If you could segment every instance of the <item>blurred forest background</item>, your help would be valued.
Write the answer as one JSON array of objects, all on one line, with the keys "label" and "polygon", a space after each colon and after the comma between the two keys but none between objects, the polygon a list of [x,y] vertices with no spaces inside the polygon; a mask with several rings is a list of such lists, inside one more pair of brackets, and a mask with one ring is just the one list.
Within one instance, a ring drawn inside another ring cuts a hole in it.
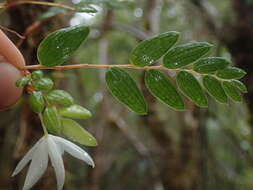
[{"label": "blurred forest background", "polygon": [[[99,146],[92,148],[85,148],[95,160],[97,166],[93,169],[65,154],[66,180],[64,189],[97,190],[209,190],[217,189],[228,190],[246,190],[253,189],[253,84],[253,16],[253,0],[82,0],[82,2],[97,9],[98,13],[74,13],[63,9],[37,5],[19,5],[11,7],[0,14],[0,25],[12,29],[25,36],[24,40],[10,33],[6,33],[20,49],[24,56],[28,65],[37,64],[36,55],[36,49],[40,41],[51,32],[67,26],[83,23],[89,25],[91,30],[88,40],[82,45],[69,63],[110,64],[129,64],[128,56],[131,50],[142,40],[149,36],[167,31],[177,31],[181,32],[180,42],[199,41],[208,41],[216,46],[211,55],[216,56],[223,56],[231,60],[233,64],[247,71],[248,75],[243,79],[249,91],[243,104],[220,105],[210,98],[209,109],[201,109],[188,102],[189,110],[182,112],[177,112],[158,102],[148,93],[143,84],[143,72],[128,70],[135,77],[143,91],[149,105],[149,114],[145,116],[138,116],[128,110],[114,99],[108,92],[104,79],[105,70],[87,69],[47,72],[56,82],[56,87],[69,91],[75,98],[77,102],[91,110],[94,115],[91,119],[79,122],[97,138]],[[27,106],[27,100],[25,96],[11,109],[0,113],[0,190],[17,190],[22,188],[26,171],[11,179],[11,174],[16,164],[36,141],[41,137],[42,131],[39,120]],[[33,189],[44,189],[51,190],[56,189],[55,175],[52,168],[47,170],[46,174]],[[73,5],[81,0],[64,1],[57,2]],[[12,4],[16,0],[9,0]]]}]

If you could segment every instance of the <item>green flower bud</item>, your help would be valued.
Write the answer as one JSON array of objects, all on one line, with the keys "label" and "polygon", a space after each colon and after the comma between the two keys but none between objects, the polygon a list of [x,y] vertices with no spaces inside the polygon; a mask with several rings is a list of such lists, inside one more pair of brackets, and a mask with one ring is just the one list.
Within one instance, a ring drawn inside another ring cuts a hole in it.
[{"label": "green flower bud", "polygon": [[73,104],[74,102],[74,101],[71,95],[67,92],[63,90],[53,90],[51,91],[45,95],[46,100],[50,102],[51,103],[59,104],[65,106],[69,106]]},{"label": "green flower bud", "polygon": [[33,91],[31,95],[29,97],[29,104],[31,108],[34,112],[38,113],[42,112],[45,106],[45,104],[42,93],[39,91]]},{"label": "green flower bud", "polygon": [[59,108],[58,110],[60,115],[72,118],[79,119],[86,119],[91,117],[92,115],[90,111],[83,107],[79,105],[72,105],[68,107]]},{"label": "green flower bud", "polygon": [[41,70],[37,70],[37,71],[32,72],[31,77],[34,79],[41,79],[43,76],[43,72]]},{"label": "green flower bud", "polygon": [[33,85],[32,85],[35,90],[48,90],[52,89],[52,88],[54,84],[52,80],[48,78],[43,78],[39,79],[33,82]]},{"label": "green flower bud", "polygon": [[27,85],[31,80],[31,78],[29,77],[23,77],[19,79],[16,81],[16,86],[19,87]]},{"label": "green flower bud", "polygon": [[43,114],[43,122],[45,126],[49,131],[53,133],[57,133],[61,132],[62,126],[62,124],[60,118],[58,114],[58,112],[55,106],[50,105],[48,106],[47,106]]}]

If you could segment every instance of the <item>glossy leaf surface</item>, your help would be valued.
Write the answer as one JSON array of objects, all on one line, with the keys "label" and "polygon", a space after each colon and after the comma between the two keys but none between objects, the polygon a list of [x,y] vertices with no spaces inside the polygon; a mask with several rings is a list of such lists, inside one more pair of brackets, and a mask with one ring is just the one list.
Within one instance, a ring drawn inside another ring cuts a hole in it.
[{"label": "glossy leaf surface", "polygon": [[60,132],[62,128],[62,124],[57,110],[55,106],[49,105],[45,108],[45,109],[43,113],[43,122],[46,127],[50,132],[54,133],[58,133]]},{"label": "glossy leaf surface", "polygon": [[184,94],[186,96],[190,99],[197,105],[201,107],[207,107],[208,103],[207,98],[202,88],[196,78],[190,73],[185,71],[182,71],[178,73],[176,78],[178,86],[180,89]]},{"label": "glossy leaf surface", "polygon": [[45,102],[42,94],[40,91],[34,91],[30,94],[32,95],[29,95],[29,104],[31,108],[34,112],[38,113],[42,112],[45,106]]},{"label": "glossy leaf surface", "polygon": [[207,73],[211,73],[216,71],[221,70],[225,68],[230,64],[226,59],[219,57],[206,57],[208,58],[203,58],[197,61],[194,65],[194,71],[205,74]]},{"label": "glossy leaf surface", "polygon": [[204,42],[190,42],[192,43],[182,44],[184,45],[179,45],[173,48],[164,56],[163,63],[164,66],[171,69],[175,69],[183,67],[188,65],[196,61],[200,58],[207,54],[213,46],[211,44]]},{"label": "glossy leaf surface", "polygon": [[71,27],[70,27],[58,30],[48,35],[40,44],[37,51],[37,57],[39,61],[40,64],[46,66],[50,67],[60,65],[64,63],[69,57],[73,55],[73,54],[87,37],[89,33],[89,28],[83,25],[79,25]]},{"label": "glossy leaf surface", "polygon": [[185,108],[183,99],[182,98],[177,91],[175,87],[172,82],[168,79],[169,78],[162,73],[162,72],[155,70],[148,70],[145,74],[145,83],[150,92],[162,102],[173,108],[177,110],[182,110]]},{"label": "glossy leaf surface", "polygon": [[221,82],[215,78],[211,76],[204,76],[203,79],[203,84],[206,89],[211,96],[219,102],[222,103],[226,103],[224,104],[228,103],[228,99],[226,94],[223,89],[222,86]]},{"label": "glossy leaf surface", "polygon": [[93,115],[90,112],[90,111],[83,107],[79,105],[72,105],[68,107],[59,108],[58,110],[60,115],[76,119],[86,119],[91,117]]},{"label": "glossy leaf surface", "polygon": [[246,74],[247,73],[243,70],[239,68],[235,67],[228,67],[230,68],[226,68],[217,72],[217,76],[220,78],[225,79],[239,79],[245,76]]},{"label": "glossy leaf surface", "polygon": [[65,136],[74,141],[87,146],[97,146],[97,142],[95,138],[87,131],[83,128],[76,122],[75,121],[70,119],[62,118],[61,121],[63,126],[62,128],[62,132]]},{"label": "glossy leaf surface", "polygon": [[147,106],[143,96],[141,92],[138,88],[135,82],[127,72],[126,72],[122,69],[117,68],[113,68],[109,70],[108,70],[106,74],[106,79],[107,85],[110,91],[114,97],[115,97],[121,102],[127,106],[133,111],[139,114],[146,114],[147,112]]},{"label": "glossy leaf surface", "polygon": [[72,96],[67,92],[63,90],[53,90],[51,91],[45,95],[46,100],[52,103],[59,104],[65,106],[69,106],[73,104],[74,102],[74,100]]},{"label": "glossy leaf surface", "polygon": [[233,101],[237,102],[241,102],[242,101],[242,97],[240,91],[231,83],[233,82],[224,81],[222,84],[224,90],[228,97],[230,97]]},{"label": "glossy leaf surface", "polygon": [[146,66],[151,64],[155,61],[157,60],[165,54],[177,41],[179,37],[179,33],[177,32],[167,32],[162,34],[161,34],[152,38],[145,40],[140,43],[135,47],[131,53],[130,58],[131,63],[137,66]]}]

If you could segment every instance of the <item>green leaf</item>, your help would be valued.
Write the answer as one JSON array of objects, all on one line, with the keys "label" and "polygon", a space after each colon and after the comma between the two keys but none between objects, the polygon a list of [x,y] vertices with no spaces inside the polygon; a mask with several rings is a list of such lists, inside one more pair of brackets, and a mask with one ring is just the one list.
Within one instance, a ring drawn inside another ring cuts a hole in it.
[{"label": "green leaf", "polygon": [[31,80],[31,78],[29,77],[23,77],[21,78],[16,81],[16,85],[17,87],[26,86]]},{"label": "green leaf", "polygon": [[39,79],[35,81],[33,81],[32,86],[34,89],[39,91],[42,90],[48,90],[52,89],[54,84],[52,80],[49,78],[42,78],[40,79]]},{"label": "green leaf", "polygon": [[217,72],[217,76],[220,78],[225,79],[239,79],[245,76],[246,74],[247,73],[243,70],[239,68],[235,67],[228,67],[230,68],[226,68]]},{"label": "green leaf", "polygon": [[145,83],[150,92],[162,102],[173,108],[177,110],[183,110],[185,107],[184,102],[182,98],[179,94],[174,86],[167,76],[165,76],[162,72],[155,70],[151,69],[153,70],[148,70],[145,74]]},{"label": "green leaf", "polygon": [[242,101],[242,97],[240,92],[237,88],[237,87],[234,86],[232,82],[224,81],[223,80],[222,86],[224,90],[228,97],[230,97],[233,101],[240,102]]},{"label": "green leaf", "polygon": [[196,78],[191,74],[185,71],[182,71],[178,73],[176,78],[178,86],[180,89],[184,94],[186,96],[190,99],[197,105],[201,107],[207,107],[208,103],[207,98],[202,88]]},{"label": "green leaf", "polygon": [[224,69],[225,68],[230,64],[226,59],[219,57],[210,57],[206,58],[203,58],[197,61],[194,65],[194,71],[204,74],[209,73],[215,72],[215,71]]},{"label": "green leaf", "polygon": [[87,146],[97,146],[97,142],[95,138],[87,131],[83,128],[76,122],[75,121],[70,119],[63,118],[61,119],[63,127],[62,128],[62,132],[65,136],[74,141]]},{"label": "green leaf", "polygon": [[232,84],[236,87],[243,93],[247,93],[247,91],[248,93],[247,88],[241,81],[237,80],[232,80]]},{"label": "green leaf", "polygon": [[43,110],[45,106],[45,102],[42,94],[40,91],[33,91],[31,95],[29,95],[29,104],[32,110],[37,113],[41,113]]},{"label": "green leaf", "polygon": [[60,115],[72,118],[79,119],[86,119],[91,117],[93,115],[90,112],[90,111],[83,107],[79,105],[72,105],[68,107],[59,108],[58,110]]},{"label": "green leaf", "polygon": [[219,102],[222,103],[226,104],[228,103],[228,99],[226,94],[223,89],[222,86],[221,82],[214,77],[210,76],[204,76],[203,79],[203,84],[206,89],[211,96]]},{"label": "green leaf", "polygon": [[74,100],[72,96],[67,92],[63,90],[53,90],[51,91],[45,95],[46,100],[52,103],[60,104],[61,105],[65,106],[69,106],[73,104],[74,102]]},{"label": "green leaf", "polygon": [[179,45],[173,48],[164,56],[163,63],[164,66],[171,69],[175,69],[183,67],[188,65],[196,61],[200,58],[207,54],[213,46],[213,45],[210,44],[206,42],[190,42],[192,43],[182,44],[184,45]]},{"label": "green leaf", "polygon": [[32,79],[41,79],[43,76],[43,72],[40,70],[36,70],[38,71],[33,71],[31,75]]},{"label": "green leaf", "polygon": [[59,14],[65,13],[66,11],[66,9],[58,7],[50,7],[45,13],[41,14],[38,18],[38,20],[42,20],[47,19],[51,17],[55,16]]},{"label": "green leaf", "polygon": [[106,79],[107,85],[110,91],[114,97],[115,97],[121,102],[127,106],[133,111],[137,113],[142,115],[147,113],[147,106],[144,98],[141,92],[138,88],[135,82],[128,73],[123,70],[124,69],[116,68],[112,68],[106,72]]},{"label": "green leaf", "polygon": [[89,28],[83,25],[78,25],[76,26],[70,27],[59,30],[52,33],[47,36],[40,44],[38,48],[37,55],[40,64],[46,66],[50,67],[60,65],[64,63],[69,57],[73,55],[73,54],[87,37],[89,33]]},{"label": "green leaf", "polygon": [[95,7],[87,6],[89,7],[76,7],[75,10],[77,12],[94,13],[97,13],[98,12],[97,9],[93,8]]},{"label": "green leaf", "polygon": [[44,125],[49,131],[53,133],[57,133],[61,132],[62,128],[62,124],[57,110],[55,106],[49,105],[48,105],[43,113],[43,123]]},{"label": "green leaf", "polygon": [[177,41],[179,37],[179,33],[177,32],[171,31],[173,32],[168,32],[161,34],[149,39],[143,41],[136,46],[133,50],[130,55],[130,62],[135,65],[138,66],[146,66],[151,64],[155,61],[157,60],[165,54]]}]

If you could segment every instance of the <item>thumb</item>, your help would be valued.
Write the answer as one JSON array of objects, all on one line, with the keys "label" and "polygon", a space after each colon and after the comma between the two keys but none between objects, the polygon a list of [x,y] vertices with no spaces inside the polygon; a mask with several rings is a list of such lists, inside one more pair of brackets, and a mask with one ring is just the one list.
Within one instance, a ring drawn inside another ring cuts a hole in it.
[{"label": "thumb", "polygon": [[15,82],[22,76],[19,70],[11,64],[6,62],[1,62],[0,65],[0,110],[6,109],[7,108],[15,103],[22,94],[23,88],[20,87],[16,87]]},{"label": "thumb", "polygon": [[15,86],[16,80],[23,76],[21,72],[18,68],[24,67],[25,63],[23,56],[15,46],[4,33],[0,30],[0,110],[6,109],[7,108],[14,104],[22,94],[23,88]]}]

